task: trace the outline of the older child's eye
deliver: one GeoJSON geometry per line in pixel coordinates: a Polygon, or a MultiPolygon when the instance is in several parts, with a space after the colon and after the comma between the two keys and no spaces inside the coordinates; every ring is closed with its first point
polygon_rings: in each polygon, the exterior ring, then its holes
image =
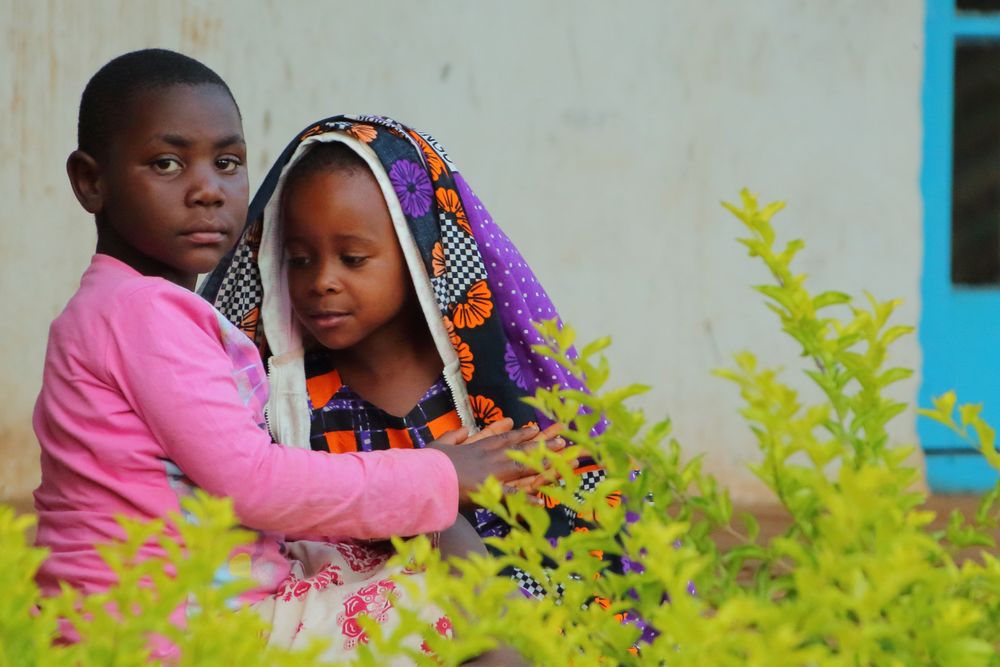
{"type": "Polygon", "coordinates": [[[308,257],[303,255],[289,255],[286,259],[287,265],[291,267],[302,267],[306,266],[309,262],[308,257]]]}
{"type": "Polygon", "coordinates": [[[341,260],[345,266],[352,267],[357,267],[363,265],[367,259],[367,256],[353,255],[342,255],[341,260]]]}
{"type": "Polygon", "coordinates": [[[182,166],[179,160],[172,158],[161,158],[152,162],[151,165],[154,171],[158,173],[167,175],[176,173],[181,170],[182,166]]]}
{"type": "Polygon", "coordinates": [[[235,173],[242,163],[238,158],[232,157],[224,157],[216,160],[216,167],[221,171],[225,173],[235,173]]]}

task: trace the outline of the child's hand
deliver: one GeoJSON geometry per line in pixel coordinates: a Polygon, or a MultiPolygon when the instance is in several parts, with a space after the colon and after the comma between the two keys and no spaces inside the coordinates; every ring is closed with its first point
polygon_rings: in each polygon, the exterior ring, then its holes
{"type": "Polygon", "coordinates": [[[506,417],[495,421],[487,425],[477,433],[470,436],[464,440],[457,444],[467,444],[475,442],[491,436],[498,435],[511,431],[514,423],[512,419],[506,417]]]}
{"type": "MultiPolygon", "coordinates": [[[[504,494],[520,492],[528,495],[528,501],[534,504],[543,505],[544,501],[541,497],[535,496],[541,488],[556,481],[560,477],[554,470],[550,470],[548,474],[536,474],[509,481],[503,485],[504,494]]],[[[513,427],[513,420],[509,418],[503,418],[488,425],[480,431],[462,442],[464,444],[478,441],[490,436],[509,432],[513,427]]],[[[564,440],[557,435],[566,427],[560,423],[553,423],[532,439],[536,441],[555,441],[565,446],[564,440]]],[[[553,451],[558,451],[563,447],[552,447],[553,451]]],[[[577,465],[573,463],[573,468],[577,465]]]]}
{"type": "Polygon", "coordinates": [[[553,451],[560,451],[567,444],[560,438],[543,442],[535,441],[541,432],[536,426],[519,429],[467,439],[467,430],[460,429],[446,433],[427,446],[444,453],[450,458],[456,470],[459,486],[459,504],[464,508],[471,504],[470,496],[491,474],[507,487],[514,480],[538,476],[536,472],[526,467],[522,462],[514,460],[507,456],[507,451],[527,451],[543,445],[553,451]],[[454,446],[463,443],[460,447],[454,446]]]}
{"type": "MultiPolygon", "coordinates": [[[[504,485],[505,492],[520,491],[526,494],[535,494],[542,488],[557,481],[561,476],[553,469],[549,469],[546,474],[541,473],[511,481],[504,485]]],[[[557,435],[566,427],[560,423],[554,423],[539,433],[533,440],[538,441],[552,441],[561,442],[565,447],[565,440],[557,435]]],[[[529,499],[537,504],[543,504],[542,499],[533,497],[529,499]]],[[[575,461],[570,464],[575,468],[577,464],[575,461]]],[[[564,450],[564,454],[569,453],[564,450]]]]}

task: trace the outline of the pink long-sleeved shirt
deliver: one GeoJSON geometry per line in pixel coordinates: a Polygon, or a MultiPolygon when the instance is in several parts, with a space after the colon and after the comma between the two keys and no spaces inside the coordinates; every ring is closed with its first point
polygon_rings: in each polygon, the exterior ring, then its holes
{"type": "Polygon", "coordinates": [[[250,600],[274,591],[290,569],[280,550],[283,536],[336,535],[365,538],[439,531],[455,522],[459,490],[454,467],[444,454],[429,449],[334,455],[273,444],[263,424],[263,407],[267,397],[267,378],[252,342],[200,297],[163,279],[143,276],[111,256],[96,254],[82,278],[80,288],[51,327],[41,390],[35,407],[34,427],[41,446],[42,483],[34,493],[39,523],[35,542],[52,550],[37,577],[44,593],[53,593],[62,579],[89,592],[106,589],[114,580],[93,546],[122,536],[115,515],[154,519],[180,509],[179,498],[197,486],[214,495],[232,497],[239,520],[261,533],[252,555],[252,576],[261,584],[250,600]]]}

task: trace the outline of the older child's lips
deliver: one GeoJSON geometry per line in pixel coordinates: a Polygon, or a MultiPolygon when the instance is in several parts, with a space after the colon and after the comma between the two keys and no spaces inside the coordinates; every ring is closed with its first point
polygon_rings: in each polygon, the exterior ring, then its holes
{"type": "Polygon", "coordinates": [[[214,245],[223,242],[226,237],[226,233],[219,231],[192,231],[183,235],[193,243],[197,245],[214,245]]]}

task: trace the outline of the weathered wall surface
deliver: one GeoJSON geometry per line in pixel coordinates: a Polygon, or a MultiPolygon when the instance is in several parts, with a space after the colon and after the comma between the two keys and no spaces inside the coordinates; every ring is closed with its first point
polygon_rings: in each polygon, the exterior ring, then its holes
{"type": "MultiPolygon", "coordinates": [[[[76,104],[87,78],[109,58],[131,49],[158,46],[180,50],[206,62],[227,79],[243,109],[254,184],[286,141],[312,119],[343,111],[386,113],[436,135],[537,271],[566,318],[586,339],[610,333],[616,382],[644,381],[656,387],[641,403],[653,415],[672,414],[679,438],[692,453],[707,452],[708,463],[744,501],[762,497],[744,464],[755,457],[754,443],[738,418],[736,390],[708,374],[742,347],[757,350],[765,360],[795,366],[794,352],[749,287],[764,276],[733,240],[739,229],[717,204],[747,185],[766,198],[786,198],[783,233],[808,239],[802,265],[817,285],[906,298],[900,319],[916,322],[921,251],[921,210],[919,184],[923,4],[917,0],[846,0],[837,3],[653,0],[614,4],[582,1],[481,3],[417,2],[236,1],[200,2],[0,0],[0,155],[0,301],[6,312],[0,323],[0,498],[24,498],[37,483],[37,445],[29,427],[49,323],[72,293],[94,247],[92,223],[74,201],[63,172],[64,157],[74,148],[76,104]]],[[[899,362],[919,368],[916,341],[901,347],[899,362]]],[[[914,440],[911,414],[899,423],[897,438],[914,440]]],[[[899,394],[911,399],[917,385],[910,383],[899,394]]]]}

